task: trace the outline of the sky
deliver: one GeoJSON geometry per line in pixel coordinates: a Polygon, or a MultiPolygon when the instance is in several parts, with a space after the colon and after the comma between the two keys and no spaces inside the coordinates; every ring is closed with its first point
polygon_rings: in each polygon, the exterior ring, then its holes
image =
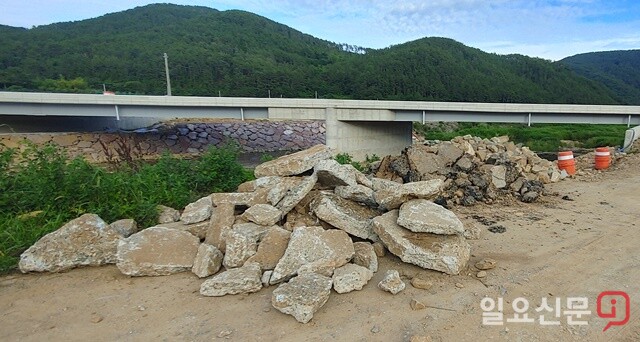
{"type": "MultiPolygon", "coordinates": [[[[175,4],[206,6],[220,10],[237,9],[252,12],[325,40],[371,48],[382,48],[425,37],[437,36],[450,38],[484,51],[505,54],[515,53],[552,60],[557,60],[580,53],[599,51],[640,49],[640,1],[636,0],[351,0],[201,0],[185,1],[173,0],[175,4]]],[[[125,0],[0,0],[0,24],[30,28],[51,23],[82,20],[149,4],[154,1],[125,0]]]]}

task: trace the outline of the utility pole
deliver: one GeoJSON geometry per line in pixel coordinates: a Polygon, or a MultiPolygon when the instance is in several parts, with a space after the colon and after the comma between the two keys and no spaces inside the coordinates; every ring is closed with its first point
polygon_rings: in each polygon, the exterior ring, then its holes
{"type": "Polygon", "coordinates": [[[167,53],[164,53],[163,58],[164,56],[165,66],[166,79],[167,89],[167,96],[171,96],[171,88],[169,71],[168,62],[168,57],[167,53]]]}

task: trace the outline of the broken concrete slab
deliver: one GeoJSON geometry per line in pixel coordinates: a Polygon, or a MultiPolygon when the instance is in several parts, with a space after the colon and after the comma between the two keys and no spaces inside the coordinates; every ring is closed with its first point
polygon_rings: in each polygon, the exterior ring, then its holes
{"type": "Polygon", "coordinates": [[[210,225],[210,221],[206,220],[208,221],[204,221],[191,224],[186,224],[182,221],[172,222],[161,224],[156,225],[156,227],[162,227],[184,231],[188,232],[200,239],[204,239],[205,238],[210,225]]]}
{"type": "Polygon", "coordinates": [[[274,225],[280,220],[282,216],[282,212],[278,209],[268,204],[256,204],[245,211],[242,215],[243,218],[247,220],[255,223],[259,225],[269,226],[274,225]]]}
{"type": "Polygon", "coordinates": [[[289,189],[280,202],[275,206],[281,211],[284,216],[290,211],[312,190],[315,185],[317,181],[317,176],[315,173],[312,175],[304,178],[296,187],[289,189]]]}
{"type": "Polygon", "coordinates": [[[333,158],[333,151],[328,147],[324,145],[317,145],[308,149],[287,155],[281,157],[264,163],[257,166],[254,171],[256,178],[268,176],[289,176],[301,174],[313,168],[319,161],[333,158]]]}
{"type": "Polygon", "coordinates": [[[402,261],[414,264],[421,267],[435,270],[449,274],[458,274],[467,264],[470,254],[470,246],[461,235],[440,235],[429,233],[415,233],[397,224],[398,216],[398,210],[393,210],[374,219],[374,230],[391,253],[401,258],[402,261]]]}
{"type": "Polygon", "coordinates": [[[173,208],[162,205],[158,205],[157,207],[158,213],[158,222],[159,224],[166,223],[175,222],[180,220],[180,212],[177,210],[173,208]]]}
{"type": "Polygon", "coordinates": [[[294,230],[290,237],[289,243],[284,255],[277,264],[271,277],[271,284],[275,284],[279,282],[285,281],[296,275],[303,266],[314,263],[325,263],[330,265],[334,269],[347,263],[353,257],[354,253],[353,243],[347,233],[341,230],[334,229],[330,230],[325,230],[321,227],[299,227],[294,230]]]}
{"type": "Polygon", "coordinates": [[[351,169],[342,165],[335,160],[331,159],[319,161],[314,167],[314,173],[317,174],[318,182],[322,185],[329,188],[335,188],[336,186],[357,185],[355,174],[351,169]]]}
{"type": "Polygon", "coordinates": [[[185,208],[179,220],[185,224],[190,224],[195,223],[202,222],[209,219],[211,215],[213,205],[210,196],[205,197],[201,198],[195,202],[188,204],[185,208]]]}
{"type": "Polygon", "coordinates": [[[268,270],[273,270],[284,254],[287,248],[291,233],[291,232],[279,227],[270,227],[267,231],[263,238],[261,240],[258,246],[257,251],[254,255],[249,258],[246,262],[254,262],[259,263],[263,271],[268,270]]]}
{"type": "Polygon", "coordinates": [[[369,281],[373,277],[373,273],[370,269],[354,264],[348,263],[336,269],[335,270],[332,277],[333,283],[333,287],[336,292],[341,294],[351,292],[355,290],[361,290],[369,281]]]}
{"type": "Polygon", "coordinates": [[[434,199],[441,191],[443,183],[442,179],[433,179],[431,180],[407,183],[401,185],[395,188],[391,187],[385,190],[379,190],[374,192],[374,198],[381,208],[387,210],[398,209],[403,203],[413,199],[434,199]]]}
{"type": "Polygon", "coordinates": [[[200,244],[199,238],[185,231],[161,227],[150,227],[119,241],[117,249],[117,267],[124,274],[132,276],[153,276],[166,275],[191,270],[200,244]]]}
{"type": "Polygon", "coordinates": [[[313,317],[314,313],[318,311],[327,301],[329,297],[332,284],[332,279],[324,276],[312,273],[309,273],[298,276],[283,284],[273,291],[271,301],[273,307],[283,313],[291,315],[300,323],[308,323],[313,317]]]}
{"type": "Polygon", "coordinates": [[[314,214],[320,219],[354,236],[375,241],[379,240],[372,229],[372,219],[377,216],[380,212],[352,201],[344,199],[329,192],[321,192],[319,196],[312,202],[310,207],[314,214]]]}
{"type": "Polygon", "coordinates": [[[370,188],[360,184],[355,185],[345,186],[336,186],[334,190],[335,194],[345,199],[361,203],[371,207],[378,206],[374,198],[374,191],[370,188]]]}
{"type": "Polygon", "coordinates": [[[231,230],[235,220],[235,205],[231,203],[220,203],[215,207],[213,209],[212,216],[207,229],[205,242],[214,246],[224,253],[226,250],[226,243],[225,239],[227,231],[231,230]]]}
{"type": "Polygon", "coordinates": [[[421,199],[417,199],[403,203],[400,208],[397,224],[416,233],[429,233],[449,235],[450,234],[464,234],[464,225],[453,212],[439,205],[427,200],[421,199]]]}
{"type": "Polygon", "coordinates": [[[70,221],[55,231],[44,236],[20,255],[19,268],[23,273],[30,272],[58,272],[82,266],[97,266],[116,262],[117,243],[122,237],[96,214],[85,214],[70,221]]]}
{"type": "Polygon", "coordinates": [[[193,273],[200,278],[208,277],[218,272],[221,268],[223,259],[223,254],[215,246],[203,243],[199,247],[196,256],[194,260],[194,264],[192,268],[193,273]]]}
{"type": "Polygon", "coordinates": [[[354,256],[352,262],[357,265],[367,268],[373,272],[377,272],[378,268],[378,264],[377,255],[374,247],[371,243],[362,241],[363,242],[354,242],[354,256]]]}
{"type": "Polygon", "coordinates": [[[110,227],[114,230],[120,235],[125,238],[139,231],[136,221],[132,219],[123,219],[110,223],[110,227]]]}
{"type": "Polygon", "coordinates": [[[257,263],[248,263],[242,267],[231,269],[223,272],[202,283],[200,289],[200,294],[204,296],[223,296],[229,294],[251,293],[259,291],[262,287],[261,279],[262,275],[260,267],[257,263]]]}
{"type": "Polygon", "coordinates": [[[227,269],[239,267],[243,266],[246,260],[248,259],[256,253],[258,244],[258,236],[249,236],[233,229],[226,232],[225,242],[226,240],[226,251],[223,260],[223,264],[227,269]]]}

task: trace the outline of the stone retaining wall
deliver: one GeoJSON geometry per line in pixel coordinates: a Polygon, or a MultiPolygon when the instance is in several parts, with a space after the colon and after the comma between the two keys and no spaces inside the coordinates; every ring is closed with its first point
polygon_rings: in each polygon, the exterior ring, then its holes
{"type": "Polygon", "coordinates": [[[28,133],[0,134],[0,143],[10,147],[19,147],[21,141],[28,140],[40,146],[51,143],[64,147],[71,157],[82,156],[92,162],[104,162],[108,157],[103,145],[110,149],[112,156],[117,148],[128,148],[141,157],[151,158],[167,151],[176,154],[199,154],[211,145],[219,146],[228,141],[237,141],[244,152],[264,152],[305,149],[315,145],[325,143],[325,121],[274,121],[258,120],[236,121],[227,120],[219,122],[195,123],[197,122],[165,124],[159,125],[148,132],[142,133],[28,133]]]}

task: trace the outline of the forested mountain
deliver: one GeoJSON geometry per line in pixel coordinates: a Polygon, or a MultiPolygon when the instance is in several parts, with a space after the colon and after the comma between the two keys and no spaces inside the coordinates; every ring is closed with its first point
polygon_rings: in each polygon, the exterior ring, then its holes
{"type": "Polygon", "coordinates": [[[240,11],[219,11],[205,7],[159,4],[146,6],[83,21],[55,24],[26,29],[0,26],[0,88],[14,90],[100,92],[104,82],[109,89],[120,93],[143,94],[165,94],[165,85],[163,53],[168,53],[173,94],[180,95],[264,97],[268,95],[288,97],[312,97],[339,98],[459,101],[575,103],[617,103],[620,99],[602,84],[576,75],[565,65],[519,55],[500,56],[486,53],[446,38],[427,38],[378,50],[347,46],[319,39],[251,13],[240,11]]]}
{"type": "Polygon", "coordinates": [[[558,62],[567,66],[578,74],[601,83],[610,89],[615,95],[616,99],[625,104],[640,104],[640,50],[627,50],[625,51],[617,51],[597,52],[581,54],[565,58],[558,62]]]}

